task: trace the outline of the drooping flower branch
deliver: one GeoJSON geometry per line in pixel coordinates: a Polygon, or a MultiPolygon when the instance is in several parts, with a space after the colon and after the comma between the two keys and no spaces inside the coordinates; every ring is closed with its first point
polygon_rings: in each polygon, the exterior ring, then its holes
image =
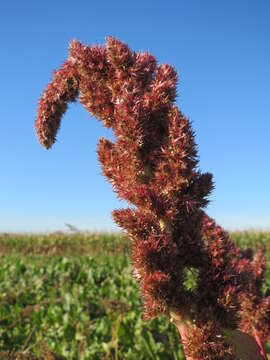
{"type": "Polygon", "coordinates": [[[175,104],[177,75],[173,67],[166,64],[158,65],[154,57],[147,53],[132,52],[127,45],[109,36],[105,46],[83,46],[79,41],[72,41],[66,63],[56,72],[40,100],[35,126],[40,143],[49,149],[54,143],[62,116],[66,110],[68,102],[78,99],[88,111],[116,134],[116,143],[101,138],[98,145],[98,156],[104,174],[119,197],[129,202],[133,207],[113,211],[114,219],[127,233],[131,240],[134,275],[139,284],[144,302],[145,317],[149,319],[160,314],[167,314],[178,326],[184,345],[186,356],[191,359],[241,359],[238,347],[232,339],[232,334],[249,334],[255,342],[264,359],[263,343],[268,339],[270,330],[270,296],[261,292],[265,271],[265,261],[261,251],[254,257],[250,250],[242,251],[232,243],[227,233],[205,214],[204,209],[213,186],[211,174],[199,172],[197,150],[190,122],[179,110],[175,104]],[[188,288],[186,284],[189,271],[193,273],[197,280],[194,288],[188,288]]]}

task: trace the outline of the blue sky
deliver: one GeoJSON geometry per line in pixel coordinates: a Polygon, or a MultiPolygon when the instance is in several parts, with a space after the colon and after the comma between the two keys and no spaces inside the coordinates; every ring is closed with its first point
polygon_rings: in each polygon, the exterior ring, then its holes
{"type": "Polygon", "coordinates": [[[117,229],[111,218],[111,210],[127,205],[118,200],[101,174],[96,154],[96,147],[99,136],[111,138],[112,134],[78,104],[71,105],[63,120],[57,143],[50,151],[46,151],[38,144],[33,126],[39,97],[50,79],[53,70],[57,69],[66,59],[69,41],[75,38],[86,44],[104,44],[106,35],[112,35],[129,44],[131,50],[142,51],[149,50],[159,61],[174,65],[179,75],[177,105],[193,121],[200,158],[200,169],[214,173],[215,186],[207,212],[227,229],[270,228],[270,144],[269,140],[270,132],[270,4],[268,0],[248,1],[181,0],[169,1],[93,1],[71,0],[23,1],[3,1],[0,15],[1,49],[0,163],[0,231],[47,231],[65,229],[65,223],[69,223],[81,229],[96,230],[117,229]]]}

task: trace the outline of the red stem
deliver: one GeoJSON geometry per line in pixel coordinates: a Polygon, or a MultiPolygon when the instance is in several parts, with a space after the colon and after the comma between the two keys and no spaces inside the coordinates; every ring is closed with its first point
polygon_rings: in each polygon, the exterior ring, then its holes
{"type": "Polygon", "coordinates": [[[262,359],[267,360],[267,355],[266,355],[264,347],[258,334],[256,329],[254,327],[253,330],[254,337],[260,349],[260,355],[264,358],[262,359]]]}

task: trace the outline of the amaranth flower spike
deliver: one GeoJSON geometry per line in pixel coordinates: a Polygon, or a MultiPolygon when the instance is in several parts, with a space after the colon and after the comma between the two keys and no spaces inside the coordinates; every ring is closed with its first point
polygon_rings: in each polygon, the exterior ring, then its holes
{"type": "Polygon", "coordinates": [[[41,97],[35,126],[40,143],[49,149],[54,143],[61,119],[67,108],[68,102],[78,99],[89,113],[102,121],[107,128],[112,128],[116,137],[115,143],[101,137],[98,146],[98,156],[104,174],[119,197],[126,200],[133,206],[127,209],[114,210],[113,218],[127,233],[132,243],[132,253],[134,276],[139,283],[144,303],[144,312],[146,320],[161,314],[167,314],[179,329],[187,358],[192,359],[266,359],[263,345],[269,337],[270,327],[270,296],[263,295],[262,287],[265,271],[265,261],[261,251],[255,257],[251,251],[242,251],[232,243],[227,233],[205,214],[204,209],[213,186],[211,174],[199,172],[197,150],[190,121],[179,110],[175,103],[177,79],[175,68],[167,64],[158,65],[154,57],[147,52],[141,53],[131,52],[130,47],[109,36],[105,46],[85,46],[75,40],[71,42],[68,59],[60,69],[54,73],[53,78],[41,97]],[[196,285],[191,289],[186,286],[188,272],[196,273],[196,285]]]}

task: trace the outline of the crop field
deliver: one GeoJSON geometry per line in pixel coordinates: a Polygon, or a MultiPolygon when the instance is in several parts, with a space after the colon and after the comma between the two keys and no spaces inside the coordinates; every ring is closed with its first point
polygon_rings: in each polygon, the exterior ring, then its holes
{"type": "MultiPolygon", "coordinates": [[[[151,322],[144,322],[142,314],[142,305],[137,285],[131,275],[131,263],[129,257],[129,242],[122,234],[60,233],[43,235],[0,234],[0,359],[143,359],[183,359],[178,333],[165,317],[155,319],[151,322]]],[[[254,232],[238,232],[232,234],[233,240],[242,247],[249,246],[253,248],[263,247],[268,259],[267,285],[270,286],[270,233],[254,232]]],[[[270,360],[270,346],[268,352],[270,360]]]]}

